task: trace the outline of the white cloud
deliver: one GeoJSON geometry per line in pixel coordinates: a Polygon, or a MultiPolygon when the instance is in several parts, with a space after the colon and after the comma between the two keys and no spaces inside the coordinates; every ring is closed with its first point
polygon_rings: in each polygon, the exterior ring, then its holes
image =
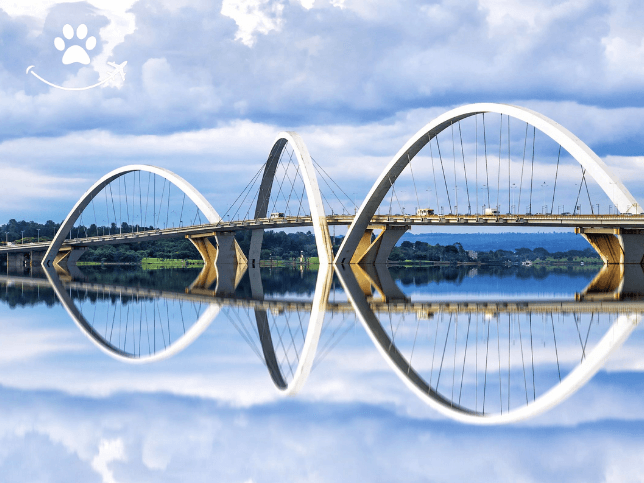
{"type": "Polygon", "coordinates": [[[592,4],[590,0],[571,0],[565,1],[541,0],[528,3],[517,2],[516,0],[479,0],[479,7],[487,12],[487,19],[492,33],[496,32],[501,34],[503,29],[514,23],[524,26],[528,25],[531,29],[544,31],[553,21],[572,16],[576,13],[588,9],[592,4]]]}
{"type": "Polygon", "coordinates": [[[267,34],[273,31],[279,31],[282,25],[282,14],[285,6],[278,0],[223,0],[221,10],[221,14],[231,18],[236,22],[238,29],[235,38],[248,47],[252,47],[256,41],[257,34],[267,34]]]}
{"type": "Polygon", "coordinates": [[[56,175],[36,169],[13,164],[0,162],[0,169],[2,173],[2,187],[0,194],[0,200],[1,210],[7,212],[36,211],[41,207],[44,200],[70,200],[70,189],[84,189],[87,185],[89,180],[75,175],[56,175]]]}
{"type": "Polygon", "coordinates": [[[114,477],[113,472],[109,467],[109,463],[116,461],[127,461],[124,444],[121,438],[109,440],[103,439],[99,442],[99,451],[92,461],[91,467],[101,475],[103,479],[103,483],[117,483],[117,481],[114,477]]]}

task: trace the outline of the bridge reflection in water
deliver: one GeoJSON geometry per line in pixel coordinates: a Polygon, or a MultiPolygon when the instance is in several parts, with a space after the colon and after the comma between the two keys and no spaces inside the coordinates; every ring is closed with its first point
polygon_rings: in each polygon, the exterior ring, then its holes
{"type": "Polygon", "coordinates": [[[533,417],[559,404],[587,382],[632,333],[644,311],[644,275],[640,266],[606,265],[589,285],[573,298],[533,299],[424,301],[410,299],[398,286],[386,266],[321,266],[315,277],[313,297],[265,295],[260,268],[230,265],[228,270],[218,272],[216,266],[208,265],[184,289],[148,288],[119,281],[112,283],[92,283],[76,266],[73,274],[60,269],[44,268],[44,276],[1,276],[0,284],[51,288],[79,328],[103,351],[116,359],[130,363],[154,362],[180,352],[201,335],[216,318],[232,324],[266,368],[275,386],[284,394],[294,394],[301,390],[313,368],[360,322],[391,369],[417,397],[447,417],[471,424],[496,424],[514,422],[533,417]]]}

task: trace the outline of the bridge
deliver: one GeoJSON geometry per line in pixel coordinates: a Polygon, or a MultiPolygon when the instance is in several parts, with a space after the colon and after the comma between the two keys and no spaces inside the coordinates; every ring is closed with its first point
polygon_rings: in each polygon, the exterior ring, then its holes
{"type": "Polygon", "coordinates": [[[512,105],[484,103],[458,107],[436,118],[417,132],[394,156],[359,207],[319,163],[312,158],[302,138],[295,132],[280,132],[266,160],[222,217],[188,181],[163,168],[136,164],[114,170],[97,181],[73,207],[51,242],[0,246],[0,252],[6,254],[8,268],[39,264],[63,266],[75,263],[89,247],[187,237],[199,251],[206,265],[257,265],[261,257],[263,234],[266,229],[313,227],[320,265],[384,265],[399,238],[413,227],[453,226],[542,228],[547,227],[571,228],[588,240],[607,265],[641,264],[644,259],[644,213],[639,203],[599,157],[570,131],[540,113],[512,105]],[[243,253],[234,237],[236,231],[251,231],[250,252],[243,253]],[[329,229],[337,226],[346,227],[346,233],[336,250],[329,229]],[[417,208],[406,214],[405,205],[417,208]],[[600,214],[600,197],[606,213],[600,214]],[[428,203],[420,202],[427,194],[428,203]]]}

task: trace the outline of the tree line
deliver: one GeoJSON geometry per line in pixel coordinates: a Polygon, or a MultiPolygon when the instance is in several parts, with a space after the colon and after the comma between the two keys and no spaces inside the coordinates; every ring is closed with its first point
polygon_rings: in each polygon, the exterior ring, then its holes
{"type": "Polygon", "coordinates": [[[562,261],[572,261],[575,257],[600,259],[599,255],[590,247],[584,250],[574,250],[551,252],[541,246],[535,249],[525,248],[517,248],[513,251],[504,249],[476,252],[466,251],[460,243],[445,246],[439,245],[432,245],[426,242],[419,241],[413,242],[405,241],[392,250],[389,260],[394,261],[429,261],[452,262],[479,262],[485,264],[497,264],[511,262],[535,261],[541,259],[551,258],[562,261]]]}

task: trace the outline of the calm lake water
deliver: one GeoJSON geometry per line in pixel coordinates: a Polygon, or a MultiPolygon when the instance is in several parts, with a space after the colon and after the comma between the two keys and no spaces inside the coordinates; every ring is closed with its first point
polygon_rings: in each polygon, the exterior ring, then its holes
{"type": "Polygon", "coordinates": [[[6,455],[1,481],[101,481],[105,482],[190,481],[263,482],[284,481],[642,481],[643,461],[644,341],[638,323],[644,304],[636,289],[642,273],[622,273],[579,266],[550,268],[518,267],[384,267],[314,270],[271,268],[217,272],[213,270],[79,267],[68,272],[38,272],[0,275],[1,446],[6,455]]]}

